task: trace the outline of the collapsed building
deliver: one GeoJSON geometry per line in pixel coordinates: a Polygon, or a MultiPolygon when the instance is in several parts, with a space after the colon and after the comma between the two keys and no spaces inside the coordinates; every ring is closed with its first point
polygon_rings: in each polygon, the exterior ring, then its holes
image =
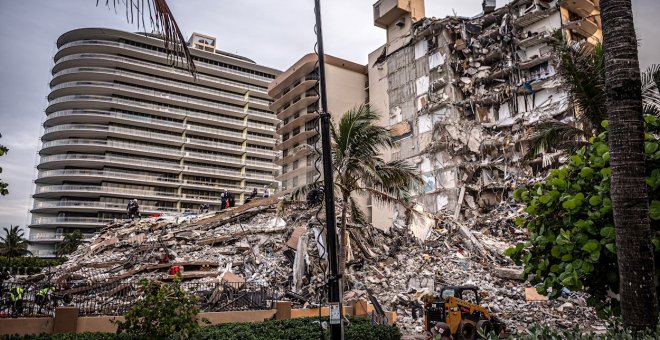
{"type": "MultiPolygon", "coordinates": [[[[390,128],[396,143],[387,156],[393,159],[406,159],[416,164],[425,182],[417,199],[428,212],[466,218],[487,211],[505,198],[519,179],[533,175],[533,171],[551,162],[554,154],[545,154],[529,162],[523,162],[532,125],[551,118],[570,123],[574,116],[556,71],[557,59],[550,44],[553,34],[559,31],[567,41],[584,41],[595,45],[602,37],[597,1],[583,0],[515,0],[497,9],[494,0],[484,1],[482,13],[474,17],[449,16],[441,19],[424,17],[424,1],[380,0],[374,4],[374,24],[387,30],[387,43],[370,54],[368,67],[370,104],[384,114],[381,124],[390,128]]],[[[372,221],[376,224],[387,225],[390,221],[372,221]]]]}
{"type": "MultiPolygon", "coordinates": [[[[144,294],[137,283],[144,278],[168,283],[180,274],[183,288],[198,296],[201,309],[208,312],[216,311],[268,309],[271,301],[288,300],[297,308],[315,307],[324,303],[326,287],[325,234],[315,219],[316,209],[299,202],[284,203],[273,197],[215,213],[196,215],[172,215],[133,221],[119,220],[107,226],[86,245],[80,247],[61,265],[23,279],[26,284],[26,309],[35,293],[46,286],[55,288],[54,296],[64,297],[64,306],[78,307],[81,315],[121,315],[144,294]]],[[[520,278],[521,269],[513,266],[511,260],[502,255],[503,250],[526,236],[511,221],[521,210],[511,201],[470,223],[446,221],[423,242],[411,235],[408,221],[398,217],[389,233],[370,226],[348,226],[352,247],[349,251],[348,269],[344,274],[344,302],[348,307],[360,299],[375,301],[386,311],[396,311],[395,322],[404,334],[423,334],[422,300],[443,286],[476,285],[480,290],[481,304],[503,319],[511,333],[523,332],[530,324],[548,324],[554,327],[569,328],[576,323],[591,326],[594,331],[604,329],[593,308],[587,306],[585,294],[567,292],[553,302],[541,297],[520,278]]],[[[0,306],[1,313],[9,306],[0,306]]]]}

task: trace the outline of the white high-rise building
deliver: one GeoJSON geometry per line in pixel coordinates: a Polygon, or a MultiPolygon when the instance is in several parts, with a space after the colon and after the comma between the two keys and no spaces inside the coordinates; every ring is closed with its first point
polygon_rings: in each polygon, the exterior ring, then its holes
{"type": "Polygon", "coordinates": [[[274,184],[275,126],[279,120],[269,107],[272,102],[267,92],[268,85],[281,71],[259,65],[247,58],[216,50],[216,38],[194,33],[188,42],[198,72],[196,81],[186,70],[174,67],[169,62],[161,39],[153,36],[100,28],[74,29],[58,38],[42,139],[30,229],[31,250],[38,256],[54,256],[55,244],[62,240],[65,233],[79,228],[87,238],[99,227],[117,218],[125,218],[129,199],[137,198],[143,215],[198,210],[201,204],[210,204],[212,209],[219,207],[221,193],[226,191],[235,195],[236,204],[242,204],[245,194],[274,184]]]}

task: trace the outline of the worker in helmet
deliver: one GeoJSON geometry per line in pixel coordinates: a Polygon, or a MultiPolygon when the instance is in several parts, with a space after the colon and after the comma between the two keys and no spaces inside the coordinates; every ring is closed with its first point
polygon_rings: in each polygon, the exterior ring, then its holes
{"type": "Polygon", "coordinates": [[[39,310],[38,313],[41,313],[43,307],[47,305],[51,300],[53,291],[53,287],[49,286],[46,286],[37,292],[35,301],[38,306],[39,306],[39,310]]]}

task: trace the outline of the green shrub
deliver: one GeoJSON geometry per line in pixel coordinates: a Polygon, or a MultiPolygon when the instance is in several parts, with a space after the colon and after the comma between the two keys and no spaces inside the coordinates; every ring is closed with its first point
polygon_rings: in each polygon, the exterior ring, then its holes
{"type": "MultiPolygon", "coordinates": [[[[607,298],[608,290],[618,292],[619,282],[615,240],[615,233],[610,196],[610,174],[607,130],[599,135],[591,138],[588,145],[578,150],[564,167],[552,171],[545,181],[514,191],[514,198],[525,203],[527,217],[516,219],[516,224],[527,229],[529,240],[506,250],[505,255],[509,256],[518,264],[524,264],[524,276],[537,286],[537,291],[552,298],[558,297],[564,287],[572,291],[584,290],[590,293],[589,304],[596,307],[603,318],[611,311],[618,315],[618,302],[607,298]]],[[[660,119],[653,116],[646,116],[646,150],[647,182],[649,190],[650,214],[652,231],[651,240],[655,248],[657,263],[660,258],[660,143],[658,136],[660,129],[660,119]]],[[[607,128],[606,120],[602,125],[607,128]]]]}
{"type": "MultiPolygon", "coordinates": [[[[266,321],[262,323],[231,323],[214,325],[202,328],[196,335],[195,338],[200,339],[226,339],[230,340],[257,339],[299,339],[306,340],[318,339],[322,336],[318,317],[310,317],[285,320],[276,320],[266,321]]],[[[345,339],[352,339],[383,340],[397,340],[401,338],[401,334],[398,328],[394,326],[382,325],[372,325],[371,320],[367,318],[353,317],[349,317],[349,323],[345,325],[345,339]]],[[[329,333],[328,329],[323,329],[324,338],[329,338],[329,333]]],[[[324,317],[321,322],[327,325],[328,321],[328,317],[324,317]]]]}
{"type": "MultiPolygon", "coordinates": [[[[660,325],[653,329],[637,332],[631,330],[627,330],[622,327],[620,322],[618,322],[608,328],[605,332],[597,334],[593,332],[586,332],[577,325],[574,328],[566,330],[554,329],[547,326],[533,325],[527,329],[526,334],[520,334],[508,337],[507,339],[514,340],[562,340],[566,339],[579,340],[653,340],[660,339],[660,325]]],[[[499,340],[500,338],[492,332],[483,338],[487,340],[499,340]]]]}
{"type": "Polygon", "coordinates": [[[132,306],[124,316],[124,321],[117,321],[117,334],[125,333],[129,335],[144,338],[162,339],[177,333],[184,338],[188,338],[197,331],[200,327],[196,321],[196,317],[199,312],[198,303],[198,297],[183,290],[180,284],[180,278],[178,277],[170,284],[162,284],[158,282],[141,279],[140,284],[146,295],[132,306]]]}
{"type": "Polygon", "coordinates": [[[0,256],[0,268],[5,268],[9,267],[11,261],[11,267],[10,269],[12,274],[34,274],[39,273],[42,269],[50,266],[53,267],[61,264],[65,262],[67,258],[49,259],[44,259],[36,257],[12,257],[10,262],[8,257],[0,256]]]}

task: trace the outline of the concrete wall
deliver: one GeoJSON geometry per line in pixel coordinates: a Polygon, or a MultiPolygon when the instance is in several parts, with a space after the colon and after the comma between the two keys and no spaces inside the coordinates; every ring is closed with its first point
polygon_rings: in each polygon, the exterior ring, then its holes
{"type": "MultiPolygon", "coordinates": [[[[55,317],[31,318],[14,318],[0,319],[0,336],[16,334],[22,335],[35,334],[98,332],[115,333],[118,327],[112,321],[123,321],[123,316],[117,316],[77,317],[77,310],[72,314],[73,308],[58,308],[55,317]]],[[[205,318],[214,324],[241,322],[261,322],[274,319],[280,320],[294,318],[319,316],[319,308],[303,309],[292,309],[290,301],[275,302],[275,309],[242,311],[200,313],[197,318],[202,326],[207,325],[200,321],[205,318]]],[[[359,300],[352,305],[343,307],[344,315],[366,316],[373,311],[373,306],[365,300],[359,300]]],[[[388,311],[386,315],[391,325],[396,319],[396,314],[388,311]]],[[[321,315],[328,316],[328,308],[321,308],[321,315]]]]}

